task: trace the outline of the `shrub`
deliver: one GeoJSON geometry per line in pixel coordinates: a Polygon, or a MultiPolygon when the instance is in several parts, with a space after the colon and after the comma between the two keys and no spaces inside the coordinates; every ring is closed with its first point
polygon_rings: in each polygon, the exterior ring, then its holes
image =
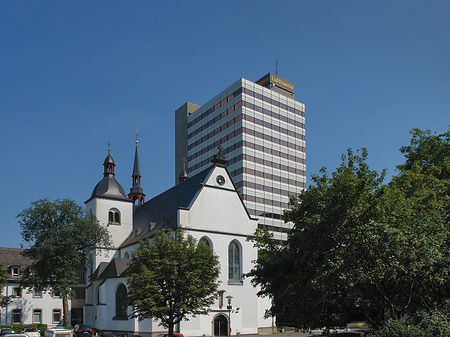
{"type": "Polygon", "coordinates": [[[6,324],[4,325],[0,325],[0,329],[3,328],[10,328],[16,332],[14,333],[20,333],[27,327],[36,327],[39,331],[42,337],[43,335],[44,337],[45,332],[47,329],[47,324],[6,324]]]}
{"type": "Polygon", "coordinates": [[[369,335],[373,337],[439,337],[435,336],[429,334],[421,328],[417,326],[411,325],[407,323],[398,321],[391,321],[388,325],[376,331],[369,335]]]}

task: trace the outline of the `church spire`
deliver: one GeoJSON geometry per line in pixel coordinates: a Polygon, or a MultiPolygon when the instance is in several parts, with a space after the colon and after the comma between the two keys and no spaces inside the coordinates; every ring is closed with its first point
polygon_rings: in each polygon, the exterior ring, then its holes
{"type": "Polygon", "coordinates": [[[182,158],[183,165],[182,169],[178,178],[179,182],[180,184],[188,179],[188,176],[185,165],[186,159],[184,158],[182,158]]]}
{"type": "Polygon", "coordinates": [[[136,133],[136,145],[134,163],[132,177],[132,189],[131,187],[130,192],[128,195],[129,199],[134,201],[138,200],[138,205],[142,205],[145,201],[145,194],[143,193],[143,189],[140,184],[141,182],[141,177],[139,161],[138,150],[138,141],[137,136],[138,138],[137,130],[136,133]]]}
{"type": "Polygon", "coordinates": [[[108,143],[108,155],[105,159],[104,164],[103,162],[104,170],[104,177],[110,176],[110,175],[114,176],[115,175],[114,170],[115,164],[113,159],[110,153],[110,147],[111,143],[109,141],[108,143]]]}

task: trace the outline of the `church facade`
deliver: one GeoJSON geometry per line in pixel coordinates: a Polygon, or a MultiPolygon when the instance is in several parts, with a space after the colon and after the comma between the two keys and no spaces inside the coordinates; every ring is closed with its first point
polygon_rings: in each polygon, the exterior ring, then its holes
{"type": "Polygon", "coordinates": [[[188,179],[184,168],[180,175],[180,184],[145,202],[145,195],[141,186],[141,178],[137,142],[132,180],[133,185],[128,196],[115,177],[115,164],[110,152],[104,162],[104,177],[95,187],[90,198],[86,202],[86,209],[97,217],[100,224],[107,227],[111,235],[113,247],[96,249],[92,265],[87,272],[86,303],[84,307],[84,323],[89,324],[98,329],[147,336],[153,336],[166,331],[157,321],[148,319],[141,321],[129,317],[132,308],[124,305],[127,292],[127,268],[131,253],[139,246],[139,241],[151,237],[158,230],[183,228],[187,234],[208,244],[219,258],[220,266],[220,276],[219,295],[208,314],[189,318],[178,325],[176,330],[186,336],[228,336],[230,331],[232,335],[264,334],[273,333],[273,319],[264,317],[266,311],[270,306],[270,299],[257,297],[258,289],[253,286],[248,278],[243,278],[244,274],[250,271],[257,256],[257,251],[253,244],[246,240],[249,235],[253,235],[257,227],[257,220],[249,214],[230,176],[220,149],[210,167],[188,179]]]}

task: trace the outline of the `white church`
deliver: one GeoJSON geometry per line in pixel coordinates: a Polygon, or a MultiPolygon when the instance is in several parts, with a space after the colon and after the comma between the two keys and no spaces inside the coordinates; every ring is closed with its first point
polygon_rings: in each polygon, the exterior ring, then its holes
{"type": "Polygon", "coordinates": [[[270,299],[257,297],[258,290],[243,275],[251,270],[254,261],[257,257],[257,251],[251,242],[246,241],[247,236],[253,235],[257,227],[257,219],[250,216],[234,184],[226,166],[226,161],[221,152],[221,147],[208,169],[188,179],[185,169],[180,175],[180,183],[146,202],[142,187],[138,153],[138,145],[137,141],[132,179],[133,185],[127,197],[120,183],[115,178],[115,164],[110,152],[104,162],[104,177],[95,187],[90,198],[85,202],[87,210],[96,216],[100,224],[108,228],[113,242],[113,248],[98,248],[91,267],[87,272],[86,304],[84,306],[83,322],[101,330],[113,331],[119,334],[138,334],[144,336],[155,336],[166,331],[158,322],[150,319],[140,321],[129,317],[131,310],[125,303],[127,292],[127,267],[132,251],[138,247],[140,240],[151,237],[156,230],[182,228],[191,236],[208,244],[219,258],[220,264],[220,294],[207,315],[192,317],[176,326],[176,331],[186,336],[228,336],[230,331],[232,335],[269,334],[274,331],[274,323],[272,318],[264,318],[266,310],[270,307],[270,299]]]}

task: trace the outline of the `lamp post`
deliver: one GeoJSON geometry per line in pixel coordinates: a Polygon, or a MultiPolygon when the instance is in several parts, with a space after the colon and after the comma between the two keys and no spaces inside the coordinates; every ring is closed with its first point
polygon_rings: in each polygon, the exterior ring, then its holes
{"type": "Polygon", "coordinates": [[[231,295],[227,295],[229,296],[226,296],[228,303],[227,308],[229,312],[229,332],[228,336],[232,337],[231,336],[231,311],[232,307],[231,302],[233,297],[231,295]]]}

